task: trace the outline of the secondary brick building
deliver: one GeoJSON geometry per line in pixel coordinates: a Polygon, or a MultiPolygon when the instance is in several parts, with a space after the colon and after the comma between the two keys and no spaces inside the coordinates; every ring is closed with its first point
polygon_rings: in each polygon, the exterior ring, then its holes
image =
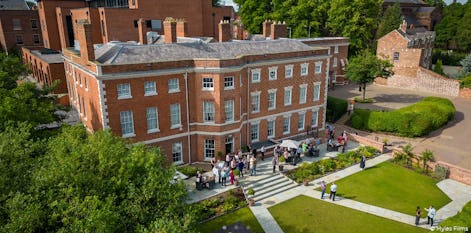
{"type": "Polygon", "coordinates": [[[24,0],[2,0],[0,3],[0,50],[7,51],[13,49],[19,49],[23,46],[40,46],[42,43],[40,28],[39,23],[38,11],[29,9],[29,8],[24,0]]]}
{"type": "MultiPolygon", "coordinates": [[[[142,1],[138,0],[118,0],[114,1],[104,0],[39,0],[38,4],[40,23],[44,41],[43,45],[46,50],[42,49],[35,50],[23,49],[26,64],[41,70],[32,74],[37,81],[44,84],[44,79],[36,74],[47,74],[59,67],[57,60],[62,59],[60,54],[53,55],[46,49],[58,50],[69,47],[79,47],[77,41],[78,36],[77,21],[87,20],[93,28],[92,40],[94,44],[100,44],[112,41],[139,41],[139,33],[145,35],[151,31],[157,34],[163,34],[162,21],[169,16],[185,20],[185,27],[179,29],[181,36],[211,36],[217,38],[217,23],[221,20],[231,20],[236,16],[232,7],[212,7],[212,0],[167,0],[163,1],[151,0],[142,1]],[[32,65],[38,61],[42,61],[42,66],[32,65]],[[46,56],[42,56],[42,51],[48,51],[46,56]],[[139,19],[143,21],[142,25],[137,24],[139,19]],[[52,59],[53,63],[47,63],[52,59]]],[[[48,78],[65,82],[65,72],[63,67],[61,71],[53,72],[48,78]]],[[[62,93],[63,89],[57,89],[56,93],[62,93]]]]}
{"type": "Polygon", "coordinates": [[[176,43],[176,22],[164,21],[166,43],[148,45],[114,42],[93,46],[93,26],[78,20],[79,51],[69,47],[63,50],[66,70],[66,77],[71,104],[78,109],[83,123],[91,131],[110,129],[116,134],[135,142],[140,142],[161,147],[171,161],[177,164],[205,160],[213,157],[219,152],[234,151],[248,144],[287,137],[305,133],[307,128],[315,127],[324,128],[327,84],[331,57],[328,47],[311,47],[297,40],[278,39],[286,30],[286,25],[273,25],[276,32],[271,40],[257,41],[230,41],[230,23],[224,22],[219,23],[220,43],[207,43],[195,39],[191,42],[176,43]]]}
{"type": "Polygon", "coordinates": [[[435,25],[437,25],[441,19],[441,13],[439,8],[430,6],[429,4],[424,1],[420,0],[383,0],[383,13],[388,6],[392,6],[394,3],[398,2],[401,10],[401,14],[406,21],[409,25],[413,25],[417,28],[419,27],[423,27],[427,30],[434,30],[435,25]]]}

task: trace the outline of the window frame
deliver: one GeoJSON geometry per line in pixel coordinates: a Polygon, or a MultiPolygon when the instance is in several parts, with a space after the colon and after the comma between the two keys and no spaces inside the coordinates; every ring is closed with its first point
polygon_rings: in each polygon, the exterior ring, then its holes
{"type": "Polygon", "coordinates": [[[284,116],[283,119],[283,135],[289,134],[290,132],[290,124],[291,126],[290,119],[291,121],[291,116],[284,116]],[[287,119],[287,123],[286,125],[286,121],[287,119]],[[286,131],[285,129],[286,127],[286,131]]]}
{"type": "Polygon", "coordinates": [[[234,76],[227,76],[225,77],[224,78],[224,90],[230,90],[235,89],[234,82],[234,76]],[[232,83],[232,85],[225,85],[228,83],[232,83]],[[231,81],[227,80],[230,79],[231,79],[231,81]]]}
{"type": "Polygon", "coordinates": [[[251,123],[251,129],[250,134],[251,138],[251,142],[258,142],[260,138],[260,131],[259,133],[260,127],[260,123],[251,123]],[[256,128],[256,130],[253,129],[256,128]],[[255,136],[257,137],[254,137],[255,136]]]}
{"type": "Polygon", "coordinates": [[[31,24],[31,28],[34,29],[38,29],[38,23],[36,19],[30,19],[31,24]]]}
{"type": "Polygon", "coordinates": [[[318,127],[318,118],[319,110],[315,109],[316,110],[312,110],[311,125],[311,127],[318,127]],[[315,123],[314,120],[315,119],[316,119],[315,123]],[[314,117],[315,115],[315,118],[314,117]]]}
{"type": "Polygon", "coordinates": [[[251,113],[259,113],[260,111],[260,92],[252,92],[251,95],[251,113]],[[256,104],[257,108],[255,110],[254,107],[254,97],[257,97],[257,101],[256,104]]]}
{"type": "Polygon", "coordinates": [[[24,40],[23,35],[19,34],[15,35],[15,41],[17,45],[24,45],[24,40]]]}
{"type": "Polygon", "coordinates": [[[269,67],[268,77],[270,81],[275,80],[277,80],[277,71],[278,67],[274,66],[276,67],[269,67]],[[273,76],[272,78],[272,74],[273,72],[273,76]]]}
{"type": "Polygon", "coordinates": [[[170,128],[173,129],[182,127],[181,120],[181,108],[180,103],[170,104],[170,128]],[[178,109],[178,116],[176,113],[172,113],[172,110],[175,110],[178,109]],[[177,122],[174,122],[174,120],[178,120],[178,124],[177,122]],[[179,117],[177,119],[173,118],[175,117],[179,117]],[[173,108],[173,107],[179,107],[174,109],[173,108]]]}
{"type": "Polygon", "coordinates": [[[233,122],[234,120],[234,103],[235,103],[234,99],[229,99],[231,100],[225,100],[224,102],[225,118],[225,122],[233,122]],[[231,108],[229,112],[231,114],[228,114],[228,103],[230,103],[231,108]],[[227,117],[230,116],[229,118],[227,117]]]}
{"type": "Polygon", "coordinates": [[[307,101],[307,93],[308,85],[306,84],[303,84],[299,85],[299,104],[305,104],[307,101]],[[304,90],[304,94],[305,95],[300,95],[303,93],[302,90],[304,90]]]}
{"type": "Polygon", "coordinates": [[[394,52],[393,55],[393,62],[398,62],[400,57],[400,53],[398,52],[394,52]]]}
{"type": "Polygon", "coordinates": [[[338,65],[338,61],[337,57],[334,57],[333,60],[333,67],[337,67],[338,65]]]}
{"type": "Polygon", "coordinates": [[[180,92],[179,79],[180,78],[172,78],[174,79],[169,79],[168,82],[168,93],[175,93],[180,92]],[[175,84],[175,83],[170,83],[174,81],[176,80],[176,87],[177,88],[170,88],[173,87],[175,84]]]}
{"type": "Polygon", "coordinates": [[[284,106],[291,106],[292,104],[292,86],[288,86],[290,87],[285,87],[284,90],[284,106]],[[287,102],[287,91],[289,91],[289,99],[288,97],[289,102],[287,102]]]}
{"type": "MultiPolygon", "coordinates": [[[[160,131],[159,127],[158,116],[158,108],[156,107],[150,107],[146,108],[146,114],[147,132],[148,134],[151,133],[159,132],[160,131]],[[150,120],[149,118],[149,110],[154,110],[155,115],[155,119],[151,118],[150,120]],[[154,121],[151,123],[155,124],[155,126],[154,128],[150,128],[150,121],[154,121]]],[[[152,117],[154,117],[153,115],[152,117]]]]}
{"type": "Polygon", "coordinates": [[[293,77],[293,67],[295,66],[291,65],[285,65],[285,78],[287,78],[288,79],[293,77]],[[290,71],[288,75],[288,70],[290,71]]]}
{"type": "Polygon", "coordinates": [[[144,83],[144,96],[153,96],[159,94],[157,93],[157,89],[156,82],[154,81],[147,81],[145,82],[144,83]],[[148,84],[152,84],[152,88],[151,86],[149,90],[148,89],[147,83],[148,84]]]}
{"type": "Polygon", "coordinates": [[[315,65],[314,73],[317,74],[321,74],[322,72],[322,61],[318,61],[320,62],[316,62],[315,65]]]}
{"type": "Polygon", "coordinates": [[[277,96],[276,98],[277,89],[271,89],[269,90],[268,91],[268,110],[275,110],[276,108],[276,102],[277,96]],[[271,101],[270,100],[270,96],[273,95],[273,101],[271,101]],[[270,103],[272,102],[273,104],[273,106],[269,106],[271,105],[270,103]]]}
{"type": "Polygon", "coordinates": [[[309,74],[309,63],[303,63],[299,66],[301,66],[300,73],[300,75],[301,77],[306,76],[309,74]],[[303,69],[305,69],[305,72],[303,72],[303,69]]]}
{"type": "Polygon", "coordinates": [[[120,121],[122,137],[124,138],[133,137],[135,136],[134,122],[133,119],[133,112],[130,110],[126,110],[128,111],[121,111],[120,114],[120,121]],[[131,131],[129,132],[126,131],[127,127],[130,127],[126,124],[130,124],[130,126],[131,131]],[[123,116],[123,114],[130,114],[127,116],[123,116]]]}
{"type": "Polygon", "coordinates": [[[267,123],[267,137],[268,139],[276,137],[275,136],[275,130],[276,122],[273,118],[272,120],[268,120],[267,123]],[[271,128],[272,134],[270,134],[270,123],[272,123],[272,127],[271,128]]]}
{"type": "Polygon", "coordinates": [[[40,44],[41,41],[40,36],[39,34],[32,34],[33,44],[40,44]],[[37,37],[37,41],[36,39],[37,37]]]}
{"type": "Polygon", "coordinates": [[[172,143],[172,160],[174,164],[182,164],[183,162],[183,146],[182,142],[174,142],[176,143],[172,143]],[[180,159],[176,161],[175,159],[176,155],[180,158],[180,159]],[[177,148],[177,152],[176,150],[177,148]]]}
{"type": "Polygon", "coordinates": [[[251,72],[251,82],[254,83],[260,83],[261,81],[261,69],[252,69],[251,72]],[[254,75],[255,76],[259,77],[256,79],[254,79],[254,75]]]}
{"type": "Polygon", "coordinates": [[[318,101],[320,100],[321,84],[320,82],[315,82],[313,88],[314,88],[313,91],[313,101],[318,101]],[[318,90],[316,94],[316,86],[318,90]]]}
{"type": "MultiPolygon", "coordinates": [[[[121,83],[117,84],[117,99],[121,100],[122,99],[128,99],[132,98],[131,90],[131,86],[130,83],[121,83]],[[123,91],[124,89],[120,87],[126,87],[127,90],[124,94],[123,91]]],[[[81,77],[79,77],[80,83],[81,86],[81,77]]]]}
{"type": "Polygon", "coordinates": [[[21,23],[21,19],[13,18],[12,21],[12,30],[15,31],[19,31],[23,30],[22,27],[21,23]]]}
{"type": "Polygon", "coordinates": [[[203,101],[203,121],[206,122],[215,122],[215,105],[214,101],[210,100],[211,101],[203,101]]]}
{"type": "Polygon", "coordinates": [[[205,139],[204,144],[204,158],[206,159],[210,159],[215,157],[215,140],[213,139],[205,139]]]}
{"type": "Polygon", "coordinates": [[[214,78],[212,77],[203,77],[202,80],[202,90],[205,91],[213,91],[214,89],[214,78]]]}
{"type": "Polygon", "coordinates": [[[298,131],[302,131],[304,130],[306,125],[305,122],[306,113],[305,112],[301,112],[299,113],[298,114],[298,131]],[[300,127],[300,122],[302,122],[302,127],[300,127]],[[302,120],[301,118],[302,115],[302,120]]]}

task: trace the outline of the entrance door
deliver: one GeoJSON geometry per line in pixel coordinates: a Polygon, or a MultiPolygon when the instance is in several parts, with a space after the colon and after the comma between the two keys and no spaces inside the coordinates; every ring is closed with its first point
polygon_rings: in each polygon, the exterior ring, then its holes
{"type": "Polygon", "coordinates": [[[228,137],[230,138],[226,138],[225,141],[226,154],[233,152],[234,152],[233,147],[233,137],[228,137]]]}

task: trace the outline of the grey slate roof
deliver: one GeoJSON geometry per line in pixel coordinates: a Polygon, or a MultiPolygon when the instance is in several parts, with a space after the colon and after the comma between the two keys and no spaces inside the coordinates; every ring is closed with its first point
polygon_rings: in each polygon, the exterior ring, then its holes
{"type": "Polygon", "coordinates": [[[256,41],[241,41],[218,43],[201,43],[203,42],[189,43],[157,44],[149,45],[138,45],[127,43],[109,43],[104,45],[99,48],[95,49],[95,56],[97,61],[103,64],[121,64],[144,63],[150,63],[164,61],[186,60],[197,59],[230,59],[239,57],[243,55],[269,54],[302,51],[310,51],[314,48],[295,40],[282,39],[278,40],[256,41]]]}
{"type": "Polygon", "coordinates": [[[0,0],[0,10],[30,10],[28,6],[25,1],[26,0],[0,0]]]}

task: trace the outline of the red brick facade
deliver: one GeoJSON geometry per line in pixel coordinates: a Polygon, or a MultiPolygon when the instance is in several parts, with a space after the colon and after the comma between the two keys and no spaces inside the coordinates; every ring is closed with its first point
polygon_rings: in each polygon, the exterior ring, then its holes
{"type": "Polygon", "coordinates": [[[11,49],[19,49],[23,46],[33,47],[37,47],[41,46],[43,42],[40,29],[40,24],[38,15],[38,11],[30,10],[0,10],[0,50],[7,51],[11,49]]]}
{"type": "MultiPolygon", "coordinates": [[[[202,58],[145,63],[103,64],[97,61],[89,60],[70,49],[64,49],[67,82],[71,105],[78,109],[83,123],[92,131],[110,128],[113,132],[126,138],[133,142],[140,142],[161,147],[167,155],[169,160],[178,164],[205,160],[226,150],[235,151],[246,145],[259,141],[284,138],[304,133],[310,128],[314,113],[314,124],[323,129],[325,120],[326,85],[330,64],[328,47],[306,47],[306,51],[300,51],[246,55],[229,59],[202,59],[202,58]],[[148,124],[148,108],[157,108],[157,127],[149,131],[148,124]],[[172,109],[179,105],[179,124],[172,124],[172,109]],[[155,82],[155,93],[146,93],[145,88],[148,82],[155,82]],[[129,87],[129,95],[119,98],[121,86],[129,87]],[[174,91],[169,90],[170,80],[178,80],[178,88],[174,91]],[[211,115],[203,111],[205,102],[211,104],[211,115]],[[275,93],[275,99],[269,104],[269,93],[275,93]],[[252,79],[253,73],[259,73],[259,81],[252,79]],[[268,121],[271,125],[270,130],[271,136],[268,136],[268,121]],[[132,121],[132,130],[125,125],[132,121]],[[211,80],[210,85],[203,80],[211,80]],[[283,125],[289,118],[289,124],[283,125]]],[[[86,54],[84,43],[91,40],[85,33],[80,42],[81,54],[86,54]]],[[[273,41],[258,42],[270,45],[273,41]]],[[[171,54],[171,47],[164,44],[157,46],[167,46],[171,54]]],[[[224,42],[228,43],[248,43],[246,42],[224,42]]]]}

